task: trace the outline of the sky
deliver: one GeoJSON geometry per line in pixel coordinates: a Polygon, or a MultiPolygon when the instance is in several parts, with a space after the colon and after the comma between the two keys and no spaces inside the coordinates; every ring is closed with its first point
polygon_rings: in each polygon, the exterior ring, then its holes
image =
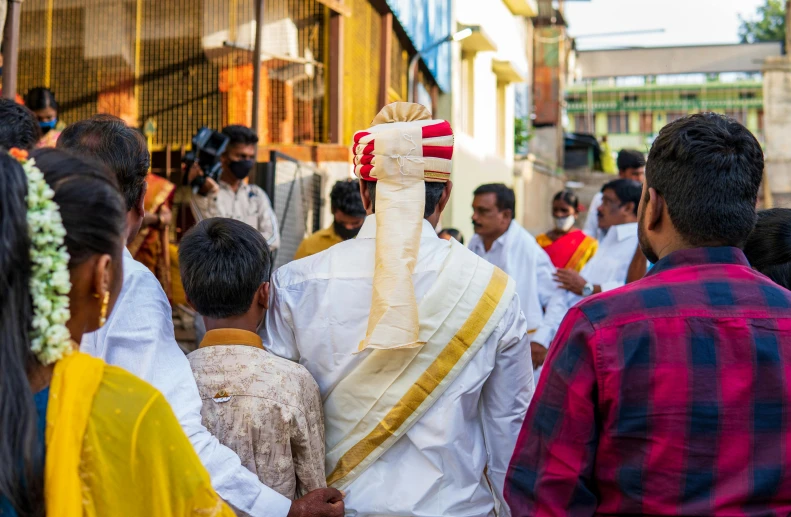
{"type": "Polygon", "coordinates": [[[765,0],[604,0],[574,1],[566,0],[565,5],[566,16],[569,26],[569,34],[573,37],[596,34],[651,29],[665,29],[665,33],[608,37],[587,37],[577,39],[577,48],[581,50],[603,48],[642,46],[661,46],[738,43],[739,14],[746,18],[753,18],[757,8],[765,0]]]}

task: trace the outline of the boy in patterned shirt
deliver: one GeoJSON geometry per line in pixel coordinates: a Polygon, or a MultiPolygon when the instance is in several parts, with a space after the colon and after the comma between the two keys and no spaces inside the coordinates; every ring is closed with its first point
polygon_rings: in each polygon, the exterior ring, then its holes
{"type": "Polygon", "coordinates": [[[261,233],[243,222],[224,218],[211,218],[198,223],[182,240],[179,253],[181,273],[185,291],[190,304],[203,318],[208,331],[197,349],[188,356],[203,402],[202,424],[225,445],[237,453],[246,467],[258,475],[263,483],[291,499],[325,486],[324,422],[318,385],[303,366],[278,357],[266,351],[257,333],[269,304],[269,279],[271,271],[271,253],[261,233]]]}

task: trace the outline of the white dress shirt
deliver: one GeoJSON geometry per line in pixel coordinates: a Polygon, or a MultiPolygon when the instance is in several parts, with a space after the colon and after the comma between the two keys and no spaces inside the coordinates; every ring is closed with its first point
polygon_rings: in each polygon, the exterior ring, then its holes
{"type": "Polygon", "coordinates": [[[500,268],[515,280],[522,308],[526,318],[529,332],[534,332],[541,325],[544,309],[558,288],[553,278],[555,270],[550,258],[529,232],[513,220],[507,231],[493,243],[489,251],[486,251],[482,239],[475,233],[469,244],[469,249],[492,264],[500,268]]]}
{"type": "MultiPolygon", "coordinates": [[[[587,282],[601,287],[602,293],[625,285],[629,267],[633,258],[638,245],[638,223],[627,223],[610,228],[602,241],[600,241],[598,250],[592,259],[585,265],[580,274],[587,282]]],[[[553,296],[546,311],[542,325],[531,340],[545,346],[549,346],[563,319],[570,308],[584,298],[564,289],[558,289],[557,293],[553,296]]]]}
{"type": "Polygon", "coordinates": [[[604,239],[605,232],[600,229],[598,223],[598,208],[602,205],[603,196],[603,192],[597,192],[591,201],[588,211],[587,217],[582,231],[587,235],[600,241],[604,239]]]}
{"type": "Polygon", "coordinates": [[[221,497],[235,507],[255,517],[286,517],[292,502],[261,483],[257,476],[244,467],[235,453],[221,444],[202,424],[201,414],[202,402],[188,360],[175,340],[170,304],[157,278],[142,264],[134,260],[128,250],[124,247],[123,264],[123,286],[115,306],[105,325],[95,332],[84,335],[81,344],[81,351],[103,359],[109,364],[119,366],[150,383],[166,397],[182,427],[210,475],[214,488],[221,497]]]}
{"type": "Polygon", "coordinates": [[[246,223],[261,232],[271,250],[277,250],[280,245],[280,236],[278,222],[270,200],[266,192],[257,185],[242,182],[235,193],[230,184],[219,179],[218,183],[219,189],[215,192],[206,195],[194,194],[192,198],[192,207],[196,217],[199,221],[208,218],[221,217],[231,218],[246,223]]]}
{"type": "MultiPolygon", "coordinates": [[[[525,337],[527,327],[516,295],[484,345],[438,399],[402,437],[345,489],[346,516],[459,516],[480,517],[492,515],[497,504],[502,515],[510,515],[502,495],[505,474],[533,391],[530,349],[525,337]]],[[[375,214],[367,217],[356,239],[340,243],[323,252],[285,265],[273,277],[272,302],[266,320],[268,348],[278,355],[301,362],[315,378],[324,398],[371,350],[356,353],[359,342],[365,337],[372,294],[376,227],[375,214]]],[[[418,257],[413,276],[415,293],[419,302],[435,281],[450,250],[451,243],[438,238],[431,224],[424,220],[418,257]]]]}

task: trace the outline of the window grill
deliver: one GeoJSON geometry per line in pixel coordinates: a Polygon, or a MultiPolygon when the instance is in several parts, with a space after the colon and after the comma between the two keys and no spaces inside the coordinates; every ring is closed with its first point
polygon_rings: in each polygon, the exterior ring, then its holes
{"type": "MultiPolygon", "coordinates": [[[[117,115],[136,127],[148,127],[154,149],[170,146],[188,146],[193,133],[202,125],[218,128],[234,123],[251,125],[252,113],[253,46],[255,27],[253,0],[28,0],[22,4],[20,43],[19,88],[21,94],[36,86],[50,86],[60,105],[60,118],[68,124],[99,112],[117,115]]],[[[316,0],[268,0],[265,4],[263,41],[260,134],[262,143],[284,144],[326,142],[325,103],[327,9],[316,0]]]]}

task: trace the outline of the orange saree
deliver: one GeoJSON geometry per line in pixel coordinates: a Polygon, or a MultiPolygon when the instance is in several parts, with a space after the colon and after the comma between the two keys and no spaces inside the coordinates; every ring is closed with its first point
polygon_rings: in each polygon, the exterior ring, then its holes
{"type": "Polygon", "coordinates": [[[537,242],[545,251],[549,256],[554,266],[558,268],[567,269],[572,269],[578,272],[581,271],[584,266],[594,255],[598,247],[598,242],[594,239],[586,235],[580,230],[574,230],[554,241],[549,238],[547,234],[542,234],[537,237],[537,242]]]}
{"type": "MultiPolygon", "coordinates": [[[[141,229],[137,236],[128,248],[134,258],[148,267],[158,278],[169,299],[172,299],[170,252],[170,243],[168,227],[161,229],[154,226],[150,226],[141,229]]],[[[146,179],[148,186],[144,202],[146,213],[158,213],[163,206],[171,208],[175,188],[174,184],[156,175],[149,173],[146,179]]]]}

